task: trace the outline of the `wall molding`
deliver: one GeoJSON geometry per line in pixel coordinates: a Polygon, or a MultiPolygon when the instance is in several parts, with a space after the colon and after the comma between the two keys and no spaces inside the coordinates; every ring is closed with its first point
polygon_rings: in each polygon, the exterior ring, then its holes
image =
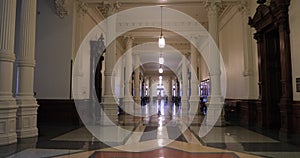
{"type": "Polygon", "coordinates": [[[227,7],[222,15],[219,19],[219,31],[218,29],[219,33],[232,19],[235,15],[239,12],[237,7],[235,6],[231,6],[227,7]]]}

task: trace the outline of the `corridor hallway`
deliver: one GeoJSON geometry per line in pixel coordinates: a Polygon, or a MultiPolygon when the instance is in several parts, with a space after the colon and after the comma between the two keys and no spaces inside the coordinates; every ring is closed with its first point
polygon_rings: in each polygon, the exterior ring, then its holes
{"type": "MultiPolygon", "coordinates": [[[[183,116],[181,112],[181,106],[164,100],[160,102],[153,100],[153,104],[147,104],[141,107],[142,117],[136,117],[126,114],[119,115],[119,125],[123,130],[133,131],[128,134],[119,131],[120,137],[113,140],[107,140],[107,142],[101,142],[88,131],[86,127],[55,126],[41,126],[37,144],[30,144],[30,140],[19,143],[15,149],[15,154],[9,156],[10,158],[19,157],[63,157],[80,158],[89,157],[93,158],[112,157],[122,157],[126,158],[139,157],[155,158],[164,157],[168,158],[197,157],[220,157],[224,158],[249,157],[300,157],[300,148],[294,145],[282,143],[277,140],[257,133],[238,126],[214,127],[208,134],[203,137],[199,138],[199,129],[203,122],[204,116],[199,114],[195,116],[188,127],[185,123],[188,118],[183,116]]],[[[110,131],[108,134],[116,132],[108,127],[104,126],[100,128],[110,131]]]]}

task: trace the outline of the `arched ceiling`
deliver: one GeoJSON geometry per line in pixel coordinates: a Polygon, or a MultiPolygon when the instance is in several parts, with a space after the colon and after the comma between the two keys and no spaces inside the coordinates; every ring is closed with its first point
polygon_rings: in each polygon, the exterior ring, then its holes
{"type": "MultiPolygon", "coordinates": [[[[108,2],[118,2],[118,11],[126,10],[132,8],[144,6],[162,6],[177,10],[178,11],[188,15],[196,20],[203,26],[207,29],[208,23],[208,16],[206,6],[208,2],[221,2],[218,4],[224,4],[224,6],[236,3],[236,2],[240,0],[118,0],[120,1],[112,0],[80,0],[87,3],[88,3],[90,7],[94,5],[98,7],[108,2]]],[[[190,42],[179,35],[170,31],[164,30],[163,29],[163,33],[166,38],[166,44],[178,50],[165,51],[163,55],[165,59],[165,64],[167,69],[167,67],[173,71],[178,67],[181,61],[182,56],[177,52],[180,52],[184,54],[188,54],[190,50],[190,42]]],[[[126,33],[126,34],[134,37],[134,46],[140,45],[144,43],[153,42],[157,43],[158,37],[160,34],[160,29],[156,28],[141,28],[126,33]]],[[[158,59],[160,51],[153,48],[152,51],[148,51],[152,49],[140,49],[139,51],[140,53],[141,63],[145,71],[155,71],[159,69],[158,59]],[[147,62],[147,60],[151,61],[153,62],[147,62]]],[[[122,20],[126,23],[127,19],[122,20]]],[[[160,18],[160,16],[157,17],[160,18]]]]}

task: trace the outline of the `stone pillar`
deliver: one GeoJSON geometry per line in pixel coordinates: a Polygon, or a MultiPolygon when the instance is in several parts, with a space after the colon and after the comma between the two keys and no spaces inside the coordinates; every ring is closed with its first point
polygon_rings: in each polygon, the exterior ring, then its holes
{"type": "MultiPolygon", "coordinates": [[[[218,50],[216,49],[212,43],[210,43],[209,46],[210,54],[214,55],[211,55],[209,61],[214,63],[208,63],[210,66],[210,76],[211,90],[211,94],[209,98],[209,108],[207,112],[207,124],[209,125],[213,125],[212,119],[213,120],[217,120],[217,121],[214,125],[217,126],[224,126],[225,124],[224,120],[223,107],[223,99],[221,95],[221,85],[220,77],[221,73],[220,66],[220,54],[218,50]],[[221,110],[221,114],[219,113],[221,110]]],[[[215,2],[211,2],[210,4],[209,2],[207,8],[208,12],[208,16],[209,32],[212,38],[218,47],[219,43],[218,42],[218,14],[219,8],[215,2]]]]}
{"type": "Polygon", "coordinates": [[[134,81],[135,97],[134,96],[135,104],[135,116],[140,116],[141,114],[141,104],[140,87],[140,57],[139,53],[136,52],[134,56],[135,56],[135,60],[134,81]]]}
{"type": "Polygon", "coordinates": [[[198,92],[198,85],[197,70],[197,51],[195,47],[191,44],[191,56],[190,60],[191,64],[190,63],[191,81],[191,93],[190,100],[189,100],[191,112],[196,113],[198,108],[200,97],[199,99],[198,92]]]}
{"type": "Polygon", "coordinates": [[[16,116],[17,108],[15,100],[12,96],[13,67],[13,63],[15,59],[14,48],[15,30],[16,8],[16,0],[1,0],[0,3],[0,45],[0,105],[0,145],[10,144],[17,142],[16,127],[16,116]]]}
{"type": "Polygon", "coordinates": [[[21,4],[20,23],[20,34],[18,40],[19,40],[16,53],[17,80],[16,87],[16,99],[18,107],[17,114],[17,134],[18,138],[24,138],[33,137],[38,135],[37,122],[37,111],[38,105],[34,97],[33,86],[34,81],[35,55],[35,43],[36,21],[36,0],[23,0],[21,4]]]}
{"type": "Polygon", "coordinates": [[[167,87],[166,88],[167,90],[168,102],[172,101],[172,77],[165,77],[167,82],[167,87]]]}
{"type": "Polygon", "coordinates": [[[252,34],[250,26],[248,24],[249,17],[251,16],[250,13],[248,5],[247,0],[242,0],[239,5],[238,8],[242,15],[243,20],[242,24],[243,24],[243,42],[244,62],[244,70],[243,74],[246,79],[248,83],[247,89],[248,88],[249,89],[248,96],[249,99],[254,99],[256,98],[255,93],[255,87],[257,87],[255,83],[254,73],[254,69],[253,69],[255,66],[253,61],[252,42],[252,34]]]}
{"type": "MultiPolygon", "coordinates": [[[[109,18],[111,19],[107,21],[106,38],[107,43],[105,44],[109,44],[107,48],[106,47],[105,60],[105,70],[104,74],[105,82],[104,94],[103,99],[102,106],[105,113],[109,118],[112,122],[116,123],[118,122],[118,118],[117,113],[118,115],[118,104],[114,98],[113,92],[115,87],[111,85],[115,85],[114,80],[115,80],[112,76],[113,69],[116,61],[116,19],[114,18],[109,18]]],[[[103,4],[104,9],[106,17],[108,17],[112,15],[117,11],[118,7],[117,3],[108,2],[108,3],[103,4]]],[[[108,122],[104,120],[105,122],[102,123],[107,124],[108,124],[108,122]]]]}
{"type": "Polygon", "coordinates": [[[172,95],[175,97],[179,96],[178,95],[178,89],[177,91],[178,87],[177,83],[177,79],[175,76],[172,80],[172,95]],[[173,87],[174,85],[175,87],[174,91],[175,89],[175,93],[174,94],[173,87]]]}
{"type": "MultiPolygon", "coordinates": [[[[149,95],[149,103],[153,103],[152,102],[153,98],[152,89],[152,85],[153,81],[152,83],[152,77],[149,77],[149,85],[148,89],[149,95]]],[[[151,105],[152,104],[150,104],[150,105],[151,105]]]]}
{"type": "Polygon", "coordinates": [[[131,49],[133,45],[133,42],[134,38],[129,36],[127,36],[125,37],[126,41],[126,59],[125,63],[126,67],[125,76],[125,92],[124,101],[125,111],[128,113],[133,115],[134,113],[134,104],[131,92],[132,80],[132,51],[131,49]]]}
{"type": "Polygon", "coordinates": [[[188,70],[187,63],[187,59],[185,55],[182,55],[182,69],[181,67],[182,71],[182,91],[181,102],[182,114],[187,114],[189,109],[188,104],[188,76],[187,72],[188,74],[187,68],[188,70]]]}
{"type": "Polygon", "coordinates": [[[120,92],[119,96],[121,106],[122,105],[124,105],[124,102],[123,102],[125,94],[124,91],[125,85],[124,74],[125,76],[124,66],[126,61],[124,60],[127,60],[123,58],[120,65],[119,64],[120,76],[120,84],[119,82],[120,87],[119,87],[120,89],[119,94],[120,92]]]}
{"type": "Polygon", "coordinates": [[[134,79],[135,95],[135,101],[137,104],[140,103],[141,99],[139,98],[141,97],[140,94],[140,66],[139,68],[140,64],[140,57],[139,53],[135,53],[135,59],[136,65],[135,63],[135,68],[134,73],[135,71],[134,79]]]}

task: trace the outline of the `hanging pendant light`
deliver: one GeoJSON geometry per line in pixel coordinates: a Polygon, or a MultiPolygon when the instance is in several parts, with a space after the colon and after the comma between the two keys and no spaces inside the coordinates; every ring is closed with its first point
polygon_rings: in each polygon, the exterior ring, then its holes
{"type": "Polygon", "coordinates": [[[165,39],[162,33],[162,10],[163,6],[161,6],[161,33],[159,38],[158,43],[159,48],[164,48],[165,46],[165,39]]]}
{"type": "Polygon", "coordinates": [[[163,69],[162,68],[160,64],[159,73],[163,73],[163,69]]]}

